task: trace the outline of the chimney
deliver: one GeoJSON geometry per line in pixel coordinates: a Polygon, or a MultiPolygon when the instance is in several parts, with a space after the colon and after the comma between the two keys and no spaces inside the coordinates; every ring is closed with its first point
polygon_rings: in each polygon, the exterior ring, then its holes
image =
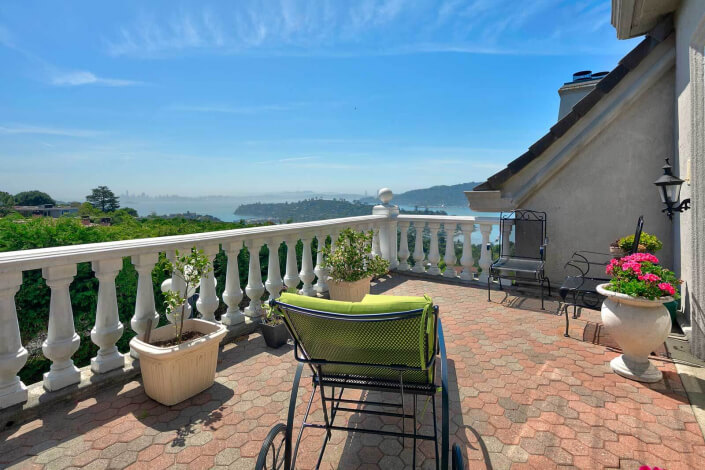
{"type": "Polygon", "coordinates": [[[594,73],[588,70],[586,71],[580,71],[573,74],[573,80],[564,84],[558,91],[560,98],[560,103],[558,121],[571,111],[574,105],[595,88],[597,84],[608,72],[600,72],[594,73]]]}

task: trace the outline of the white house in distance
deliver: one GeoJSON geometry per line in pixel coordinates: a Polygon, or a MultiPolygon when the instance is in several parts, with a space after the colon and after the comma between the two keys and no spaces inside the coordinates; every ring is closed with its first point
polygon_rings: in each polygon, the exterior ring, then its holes
{"type": "Polygon", "coordinates": [[[522,208],[547,211],[550,242],[547,259],[547,273],[557,285],[565,275],[563,265],[575,250],[607,251],[609,243],[616,238],[633,232],[638,216],[644,215],[645,231],[657,235],[665,244],[659,255],[664,265],[673,267],[684,280],[682,310],[691,327],[685,328],[690,337],[691,352],[705,360],[705,60],[705,0],[612,0],[612,23],[620,40],[644,35],[644,39],[607,75],[566,85],[561,91],[562,108],[559,121],[525,153],[466,195],[472,209],[478,211],[498,211],[522,208]],[[691,209],[674,215],[672,223],[662,211],[664,207],[654,182],[662,173],[665,158],[670,158],[675,174],[684,180],[680,200],[691,198],[691,209]]]}

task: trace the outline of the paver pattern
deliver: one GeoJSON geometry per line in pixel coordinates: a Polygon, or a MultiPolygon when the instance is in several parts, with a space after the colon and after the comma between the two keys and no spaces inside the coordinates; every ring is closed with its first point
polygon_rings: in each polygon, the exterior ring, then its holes
{"type": "MultiPolygon", "coordinates": [[[[664,381],[646,386],[612,374],[608,363],[618,352],[583,339],[585,320],[572,321],[571,338],[562,337],[563,318],[555,316],[555,304],[548,304],[546,313],[526,307],[533,302],[495,292],[490,304],[483,289],[396,276],[374,286],[374,293],[409,295],[429,294],[439,306],[446,335],[451,383],[451,432],[454,442],[460,442],[472,468],[513,469],[530,468],[635,469],[644,464],[675,470],[701,468],[705,465],[705,443],[673,364],[660,357],[653,360],[664,373],[664,381]]],[[[216,384],[209,390],[174,407],[165,407],[146,397],[138,380],[77,402],[60,404],[40,418],[0,433],[0,467],[61,469],[68,468],[217,468],[252,469],[263,439],[273,424],[284,421],[295,367],[290,346],[269,350],[256,333],[223,347],[216,384]]],[[[412,456],[411,442],[367,434],[334,432],[321,468],[409,468],[412,456]]],[[[323,433],[311,429],[303,439],[296,468],[310,468],[315,464],[323,433]]],[[[362,426],[398,430],[400,424],[392,419],[356,414],[340,415],[339,419],[362,426]]],[[[433,445],[427,442],[418,445],[417,462],[418,468],[435,468],[433,445]]],[[[428,433],[432,421],[425,403],[419,402],[417,412],[423,415],[421,430],[428,433]]],[[[300,391],[298,413],[303,413],[310,381],[300,391]]],[[[318,401],[313,408],[313,419],[323,417],[318,401]]]]}

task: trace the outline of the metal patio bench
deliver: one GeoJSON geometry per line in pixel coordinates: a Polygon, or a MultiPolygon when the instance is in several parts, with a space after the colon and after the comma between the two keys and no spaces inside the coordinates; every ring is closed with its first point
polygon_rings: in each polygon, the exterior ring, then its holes
{"type": "MultiPolygon", "coordinates": [[[[605,269],[611,259],[615,257],[611,254],[583,250],[574,252],[570,260],[563,266],[567,270],[572,271],[572,275],[566,276],[559,290],[559,294],[562,300],[561,310],[565,313],[565,337],[569,337],[569,317],[568,308],[573,305],[573,319],[578,319],[578,312],[577,308],[579,304],[585,307],[595,309],[601,304],[603,298],[597,291],[596,287],[600,284],[609,282],[611,278],[605,277],[605,269]],[[569,297],[573,302],[567,302],[569,297]]],[[[628,254],[637,253],[644,222],[643,216],[639,216],[637,223],[632,246],[628,254]]]]}
{"type": "Polygon", "coordinates": [[[495,279],[499,281],[499,287],[502,291],[502,279],[510,279],[516,282],[531,282],[540,285],[541,309],[544,309],[544,285],[548,286],[548,295],[551,295],[550,281],[545,275],[544,271],[546,247],[548,243],[546,232],[546,213],[532,210],[515,210],[508,213],[500,213],[500,235],[499,256],[490,266],[487,284],[488,294],[488,301],[491,301],[491,282],[495,279]],[[513,225],[515,237],[513,243],[510,238],[511,229],[505,230],[506,225],[513,225]]]}
{"type": "Polygon", "coordinates": [[[422,440],[434,441],[436,470],[463,469],[462,453],[456,443],[449,452],[449,433],[448,374],[443,330],[437,308],[428,297],[366,296],[362,302],[340,302],[285,293],[279,299],[270,301],[270,305],[283,319],[294,341],[294,357],[298,363],[291,392],[287,423],[276,424],[264,440],[255,469],[295,469],[300,440],[304,431],[311,428],[326,429],[315,469],[320,465],[332,432],[343,431],[374,434],[412,440],[414,448],[412,460],[415,469],[416,459],[416,441],[422,440]],[[356,413],[399,418],[401,432],[337,424],[336,419],[342,413],[356,413]],[[310,370],[313,388],[295,442],[293,438],[298,390],[304,366],[310,370]],[[433,417],[433,434],[418,432],[416,398],[420,396],[430,400],[433,417]],[[342,398],[345,389],[386,392],[378,401],[342,398]],[[309,422],[309,414],[316,392],[319,392],[323,411],[323,422],[309,422]],[[440,440],[435,406],[438,393],[441,400],[440,440]],[[415,411],[410,413],[404,405],[410,394],[415,411]],[[390,393],[398,395],[399,400],[392,400],[390,393]]]}

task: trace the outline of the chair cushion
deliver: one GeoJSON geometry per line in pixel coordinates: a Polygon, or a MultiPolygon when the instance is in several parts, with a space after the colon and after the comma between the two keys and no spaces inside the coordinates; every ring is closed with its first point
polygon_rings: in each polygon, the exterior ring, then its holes
{"type": "MultiPolygon", "coordinates": [[[[420,367],[425,370],[425,358],[435,350],[432,308],[433,304],[431,297],[368,295],[360,302],[346,302],[329,300],[289,293],[283,293],[277,301],[282,303],[298,307],[317,311],[352,315],[402,312],[423,309],[422,317],[411,320],[391,320],[376,324],[368,322],[355,324],[338,319],[336,324],[330,324],[330,320],[310,318],[303,325],[301,316],[294,316],[290,319],[298,324],[298,329],[303,345],[313,355],[322,354],[326,356],[319,359],[340,360],[339,354],[349,360],[356,358],[365,363],[392,364],[400,360],[406,365],[420,367]],[[408,329],[412,320],[417,325],[414,329],[418,332],[418,338],[409,343],[408,329]],[[427,352],[423,347],[427,332],[429,338],[427,352]],[[369,334],[374,334],[376,338],[371,338],[369,334]],[[417,359],[412,361],[414,355],[417,359]]],[[[345,366],[328,366],[329,372],[343,373],[345,366]]],[[[417,379],[429,380],[433,375],[430,373],[421,375],[414,373],[417,379]]],[[[377,376],[381,371],[370,370],[371,374],[377,376]]]]}

